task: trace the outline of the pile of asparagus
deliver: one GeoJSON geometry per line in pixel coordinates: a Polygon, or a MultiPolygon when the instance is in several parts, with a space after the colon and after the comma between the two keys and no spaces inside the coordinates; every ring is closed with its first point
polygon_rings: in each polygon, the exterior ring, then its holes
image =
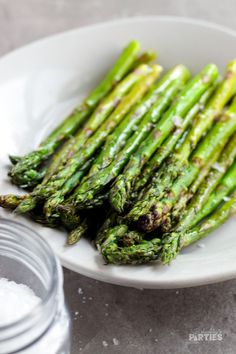
{"type": "Polygon", "coordinates": [[[193,78],[184,65],[178,65],[163,74],[161,66],[153,63],[157,55],[151,50],[140,54],[140,44],[133,40],[122,52],[113,66],[101,82],[84,100],[40,145],[36,150],[22,157],[10,156],[12,166],[9,173],[12,183],[27,190],[27,194],[0,196],[0,205],[20,214],[27,214],[36,221],[52,227],[63,227],[68,230],[67,245],[76,244],[82,236],[89,236],[101,252],[106,263],[127,264],[140,264],[159,259],[163,264],[170,263],[184,247],[200,239],[226,221],[236,210],[236,59],[228,63],[224,77],[220,80],[217,66],[209,63],[193,78]]]}

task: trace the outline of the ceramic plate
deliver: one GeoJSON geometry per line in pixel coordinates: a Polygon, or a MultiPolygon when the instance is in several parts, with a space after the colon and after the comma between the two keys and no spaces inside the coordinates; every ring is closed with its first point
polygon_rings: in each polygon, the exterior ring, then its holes
{"type": "MultiPolygon", "coordinates": [[[[208,63],[215,62],[222,71],[228,61],[236,56],[236,33],[219,26],[193,20],[167,17],[147,17],[130,19],[101,24],[64,33],[33,43],[0,59],[0,160],[1,166],[0,193],[20,192],[7,180],[8,154],[23,154],[35,148],[38,144],[70,111],[98,81],[110,66],[122,48],[132,39],[138,39],[144,48],[154,48],[158,53],[159,62],[167,69],[180,62],[186,65],[195,73],[208,63]]],[[[84,275],[108,282],[129,286],[148,288],[176,288],[211,283],[236,277],[236,237],[235,232],[236,220],[233,218],[223,226],[200,243],[185,249],[177,259],[169,266],[162,266],[157,263],[140,266],[106,266],[98,253],[87,240],[83,239],[75,247],[64,247],[65,237],[63,232],[46,228],[29,221],[22,217],[16,217],[21,221],[28,224],[35,229],[49,242],[64,266],[84,275]]],[[[13,217],[10,213],[0,210],[1,215],[13,217]]]]}

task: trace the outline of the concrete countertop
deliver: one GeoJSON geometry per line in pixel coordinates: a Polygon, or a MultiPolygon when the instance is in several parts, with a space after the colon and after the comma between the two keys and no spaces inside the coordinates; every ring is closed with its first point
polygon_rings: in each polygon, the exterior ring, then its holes
{"type": "MultiPolygon", "coordinates": [[[[73,339],[72,354],[147,354],[164,353],[179,354],[189,353],[198,354],[212,353],[236,354],[236,280],[213,285],[177,290],[139,290],[107,284],[84,277],[70,271],[64,270],[66,298],[70,308],[73,320],[73,339]],[[212,330],[217,331],[217,340],[195,342],[191,340],[195,334],[206,333],[212,330]]],[[[36,39],[64,30],[103,21],[131,16],[148,15],[171,15],[192,17],[212,21],[236,29],[235,15],[236,11],[236,4],[235,0],[133,0],[10,0],[0,0],[0,51],[1,55],[36,39]]]]}

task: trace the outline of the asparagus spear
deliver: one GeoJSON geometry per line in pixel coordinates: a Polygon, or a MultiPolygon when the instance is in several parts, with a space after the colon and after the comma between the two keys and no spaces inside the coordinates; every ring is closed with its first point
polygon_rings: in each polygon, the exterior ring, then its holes
{"type": "Polygon", "coordinates": [[[224,223],[227,219],[236,213],[236,193],[234,192],[230,199],[226,202],[217,210],[202,223],[200,225],[193,228],[189,230],[175,232],[165,235],[163,241],[163,245],[161,255],[161,259],[164,264],[169,264],[179,253],[182,248],[186,247],[195,242],[201,239],[224,223]]]}
{"type": "MultiPolygon", "coordinates": [[[[201,214],[201,209],[203,209],[210,195],[214,190],[220,181],[223,176],[232,164],[236,156],[236,134],[234,134],[224,149],[217,162],[213,166],[209,174],[205,180],[201,184],[197,192],[194,196],[189,205],[186,209],[178,224],[176,228],[179,231],[183,229],[189,228],[194,226],[197,222],[201,220],[199,217],[201,214]]],[[[227,176],[226,179],[227,182],[227,176]]]]}
{"type": "Polygon", "coordinates": [[[166,191],[181,172],[185,170],[188,164],[189,156],[196,146],[201,136],[203,136],[222,110],[225,105],[232,97],[236,91],[236,59],[228,64],[224,80],[220,83],[216,91],[207,104],[205,109],[197,116],[192,127],[189,132],[184,141],[174,153],[169,160],[164,163],[153,179],[149,187],[140,201],[135,204],[129,213],[127,217],[130,221],[136,221],[148,212],[151,207],[156,203],[157,199],[162,197],[164,192],[166,191]]]}
{"type": "Polygon", "coordinates": [[[150,49],[140,54],[136,60],[131,68],[132,71],[134,69],[141,64],[149,64],[157,59],[157,53],[154,51],[150,49]]]}
{"type": "MultiPolygon", "coordinates": [[[[109,163],[104,163],[103,169],[84,181],[84,183],[76,189],[75,193],[74,206],[80,207],[84,208],[88,201],[92,201],[98,192],[99,192],[115,178],[127,162],[130,156],[145,138],[152,128],[152,124],[157,122],[160,117],[173,99],[179,88],[188,77],[188,73],[185,68],[181,68],[182,72],[179,78],[174,81],[165,91],[163,97],[162,94],[156,102],[145,116],[135,132],[130,138],[123,149],[113,161],[109,163]]],[[[116,134],[112,137],[115,141],[116,134]]]]}
{"type": "Polygon", "coordinates": [[[222,200],[227,199],[227,197],[236,187],[236,162],[234,162],[230,169],[227,172],[221,180],[220,182],[210,195],[210,197],[208,194],[207,203],[206,201],[201,210],[196,214],[191,222],[191,226],[194,226],[206,216],[212,212],[222,201],[222,200]]]}
{"type": "Polygon", "coordinates": [[[187,115],[181,127],[176,127],[173,133],[168,137],[166,139],[163,143],[157,150],[153,156],[144,167],[141,174],[140,178],[135,182],[134,191],[135,193],[140,192],[143,188],[150,180],[153,176],[153,173],[160,167],[162,163],[170,154],[174,149],[179,147],[176,145],[181,145],[186,137],[184,133],[187,133],[187,129],[197,114],[202,111],[206,103],[211,96],[215,88],[215,85],[212,85],[202,96],[196,104],[190,110],[187,115]]]}
{"type": "Polygon", "coordinates": [[[89,177],[108,166],[116,155],[126,143],[128,139],[134,131],[141,131],[139,126],[140,120],[143,127],[146,125],[146,135],[150,129],[151,130],[153,124],[155,124],[160,115],[160,106],[159,102],[161,99],[165,108],[175,96],[177,90],[181,89],[183,84],[189,79],[189,71],[182,65],[178,65],[166,73],[157,83],[153,88],[143,99],[137,106],[135,109],[136,113],[133,120],[132,117],[132,113],[125,118],[107,139],[105,145],[89,172],[89,177]],[[149,111],[156,101],[157,108],[153,108],[151,114],[149,111]],[[142,117],[146,114],[146,117],[142,117]]]}
{"type": "Polygon", "coordinates": [[[117,224],[117,214],[110,210],[107,213],[107,214],[103,223],[99,229],[96,234],[95,240],[95,244],[98,249],[100,249],[101,244],[105,241],[106,237],[107,234],[109,229],[117,224]]]}
{"type": "Polygon", "coordinates": [[[88,228],[88,223],[86,219],[86,217],[79,225],[68,234],[67,241],[67,245],[73,245],[77,243],[81,238],[82,237],[87,234],[88,228]]]}
{"type": "Polygon", "coordinates": [[[18,163],[22,158],[22,157],[14,155],[10,155],[9,158],[10,162],[14,165],[18,163]]]}
{"type": "Polygon", "coordinates": [[[174,129],[175,125],[182,125],[189,110],[194,106],[201,96],[211,85],[216,79],[218,75],[218,71],[215,65],[209,64],[193,79],[188,83],[180,96],[179,100],[166,112],[160,121],[149,135],[133,155],[122,174],[118,176],[110,192],[110,201],[115,210],[122,212],[127,201],[132,191],[136,179],[139,175],[143,166],[151,157],[164,140],[174,129]]]}
{"type": "Polygon", "coordinates": [[[173,227],[182,216],[186,208],[187,204],[192,198],[196,193],[199,187],[204,180],[210,172],[211,168],[217,160],[221,152],[219,149],[213,156],[207,164],[202,169],[199,173],[197,177],[186,192],[182,194],[180,199],[175,204],[171,213],[171,218],[167,219],[164,226],[163,231],[167,232],[173,227]]]}
{"type": "Polygon", "coordinates": [[[103,99],[89,118],[82,129],[77,132],[74,137],[65,142],[62,148],[53,157],[52,162],[49,167],[46,175],[44,179],[43,184],[45,184],[57,171],[60,166],[65,164],[69,158],[81,148],[88,139],[100,126],[117,106],[121,101],[122,99],[138,81],[144,77],[150,69],[147,65],[140,65],[128,75],[114,88],[110,94],[103,99]]]}
{"type": "Polygon", "coordinates": [[[106,138],[114,129],[129,111],[144,95],[159,75],[161,69],[158,65],[154,65],[151,72],[134,86],[130,92],[125,97],[109,117],[91,137],[86,142],[83,147],[70,158],[65,166],[60,169],[57,174],[53,175],[46,185],[38,185],[30,196],[22,202],[17,208],[17,212],[24,213],[34,208],[37,204],[37,200],[41,199],[45,199],[59,191],[61,187],[65,184],[84,163],[92,157],[97,150],[104,142],[106,138]]]}
{"type": "Polygon", "coordinates": [[[132,41],[123,51],[114,65],[103,80],[87,97],[46,139],[41,143],[38,149],[21,158],[19,162],[13,167],[10,173],[13,183],[22,186],[27,186],[31,179],[28,175],[29,171],[37,169],[43,161],[53,154],[58,146],[66,139],[74,133],[85,120],[102,98],[106,96],[109,91],[123,78],[130,69],[135,61],[140,47],[138,41],[132,41]]]}
{"type": "MultiPolygon", "coordinates": [[[[26,197],[26,195],[15,195],[10,194],[6,195],[0,196],[0,207],[12,210],[14,210],[26,197]]],[[[30,217],[36,222],[44,225],[49,227],[53,227],[59,226],[58,221],[52,220],[46,220],[45,216],[41,213],[41,210],[36,210],[31,213],[30,212],[30,217]]]]}
{"type": "Polygon", "coordinates": [[[106,239],[101,246],[101,252],[106,263],[123,264],[137,264],[146,263],[156,259],[159,255],[161,243],[160,239],[156,238],[150,241],[142,240],[139,244],[126,247],[120,247],[119,242],[128,230],[127,225],[122,224],[118,225],[111,229],[109,229],[106,239]]]}
{"type": "MultiPolygon", "coordinates": [[[[210,128],[214,121],[221,112],[226,103],[233,97],[236,92],[236,60],[232,60],[227,66],[224,80],[222,82],[218,87],[215,93],[212,97],[207,105],[206,109],[197,117],[192,128],[188,134],[183,144],[179,148],[173,156],[169,163],[166,167],[166,171],[167,183],[169,183],[169,176],[174,176],[174,178],[185,169],[188,162],[188,159],[191,153],[196,147],[200,139],[207,131],[210,128]]],[[[166,185],[164,180],[162,180],[162,185],[166,185]]]]}
{"type": "MultiPolygon", "coordinates": [[[[161,79],[145,97],[138,103],[135,106],[131,111],[124,119],[115,129],[113,133],[107,137],[105,145],[102,150],[89,172],[87,178],[94,174],[97,170],[105,167],[108,163],[122,147],[128,138],[144,115],[155,101],[158,96],[162,90],[165,90],[169,83],[174,79],[176,75],[176,71],[171,71],[169,75],[165,75],[163,79],[161,79]]],[[[49,205],[48,210],[51,208],[51,210],[56,208],[57,204],[62,203],[64,194],[68,193],[68,189],[65,187],[64,191],[56,195],[54,199],[56,203],[52,202],[51,207],[49,205]]],[[[68,180],[67,185],[72,185],[68,180]]],[[[79,183],[74,183],[74,187],[79,183]]],[[[72,176],[74,182],[76,181],[72,176]]]]}
{"type": "Polygon", "coordinates": [[[27,195],[17,195],[10,194],[6,195],[1,195],[0,198],[0,207],[8,209],[13,210],[23,201],[26,196],[27,195]]]}
{"type": "Polygon", "coordinates": [[[139,218],[139,224],[142,229],[148,232],[153,231],[163,223],[165,223],[166,218],[169,217],[171,210],[176,202],[193,182],[201,170],[218,151],[221,151],[229,138],[236,130],[236,96],[229,108],[224,113],[210,131],[200,143],[194,152],[186,169],[176,180],[167,193],[165,193],[164,197],[155,204],[152,207],[148,213],[139,218]]]}

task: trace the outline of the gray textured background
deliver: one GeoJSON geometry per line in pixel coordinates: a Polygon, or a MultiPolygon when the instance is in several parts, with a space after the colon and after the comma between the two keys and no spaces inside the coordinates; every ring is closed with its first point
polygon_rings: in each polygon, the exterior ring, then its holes
{"type": "MultiPolygon", "coordinates": [[[[124,288],[95,281],[65,270],[65,287],[66,295],[71,311],[74,325],[72,354],[103,354],[107,353],[118,354],[156,354],[213,353],[236,354],[236,309],[236,280],[214,285],[188,289],[176,290],[140,290],[124,288]],[[189,341],[189,334],[204,331],[208,331],[212,328],[219,331],[223,337],[222,341],[207,341],[196,343],[189,341]]],[[[17,47],[39,38],[61,31],[97,22],[137,15],[172,15],[193,17],[213,21],[236,29],[236,0],[85,0],[0,0],[0,51],[1,55],[17,47]]]]}

